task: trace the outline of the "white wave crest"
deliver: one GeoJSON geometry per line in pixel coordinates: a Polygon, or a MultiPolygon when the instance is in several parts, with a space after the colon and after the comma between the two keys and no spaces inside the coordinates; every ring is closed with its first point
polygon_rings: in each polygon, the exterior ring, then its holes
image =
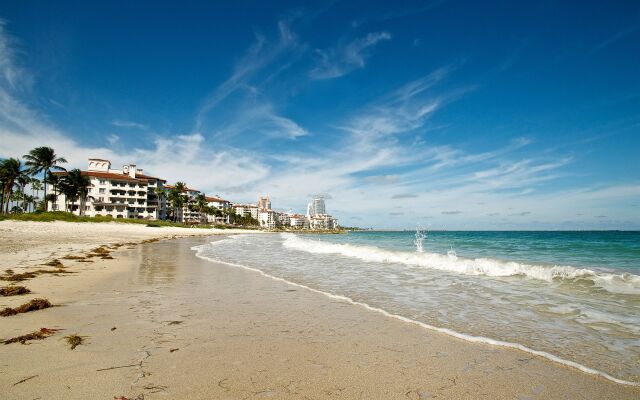
{"type": "Polygon", "coordinates": [[[283,245],[288,248],[318,254],[338,254],[368,262],[395,263],[469,275],[479,275],[493,277],[499,277],[518,276],[550,282],[557,280],[565,280],[569,281],[586,280],[610,292],[628,294],[640,294],[640,276],[629,274],[618,274],[594,271],[594,270],[569,266],[549,266],[528,264],[485,258],[472,259],[460,257],[452,257],[438,253],[393,251],[371,246],[331,243],[318,240],[306,239],[291,233],[282,233],[283,245]]]}

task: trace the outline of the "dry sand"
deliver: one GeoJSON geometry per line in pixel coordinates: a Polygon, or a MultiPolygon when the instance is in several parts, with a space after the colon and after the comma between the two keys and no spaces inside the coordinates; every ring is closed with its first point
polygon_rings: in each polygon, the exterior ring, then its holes
{"type": "MultiPolygon", "coordinates": [[[[67,269],[80,273],[61,276],[42,275],[23,283],[35,293],[13,297],[0,297],[0,307],[14,306],[35,297],[44,297],[61,306],[0,319],[0,338],[13,337],[43,328],[64,329],[45,339],[25,345],[13,344],[0,346],[0,399],[112,399],[123,396],[130,399],[248,399],[259,398],[318,399],[474,399],[639,399],[640,388],[619,385],[520,351],[472,343],[422,329],[345,302],[267,278],[247,270],[197,259],[190,247],[216,238],[183,238],[120,248],[111,254],[115,259],[83,263],[63,260],[67,269]],[[73,334],[85,336],[85,343],[71,351],[62,337],[73,334]]],[[[0,271],[9,267],[32,268],[46,260],[68,254],[82,254],[100,244],[139,241],[162,235],[202,234],[191,230],[105,224],[21,223],[0,221],[0,271]]]]}

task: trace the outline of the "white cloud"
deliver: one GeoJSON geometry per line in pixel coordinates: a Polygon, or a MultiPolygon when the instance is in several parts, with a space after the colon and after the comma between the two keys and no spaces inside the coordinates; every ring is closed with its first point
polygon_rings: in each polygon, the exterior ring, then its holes
{"type": "Polygon", "coordinates": [[[139,123],[131,121],[121,120],[115,120],[111,122],[111,124],[117,127],[126,128],[134,128],[142,130],[145,130],[149,128],[146,125],[139,123]]]}
{"type": "Polygon", "coordinates": [[[201,131],[207,114],[216,107],[228,97],[239,89],[251,87],[249,80],[259,71],[263,70],[284,54],[296,50],[299,46],[297,37],[290,29],[289,22],[285,21],[278,21],[278,38],[274,44],[270,43],[264,35],[257,34],[255,42],[250,46],[248,50],[236,65],[233,72],[229,78],[213,90],[204,100],[201,104],[197,112],[194,124],[194,131],[201,131]]]}
{"type": "Polygon", "coordinates": [[[313,79],[330,79],[343,76],[357,69],[363,68],[366,64],[367,58],[370,56],[373,49],[380,41],[391,40],[391,35],[387,32],[372,32],[365,36],[345,43],[344,41],[340,42],[336,46],[326,50],[316,49],[318,57],[317,65],[309,72],[309,76],[313,79]]]}
{"type": "Polygon", "coordinates": [[[110,145],[115,145],[120,139],[120,137],[118,135],[114,134],[110,134],[108,135],[107,136],[107,140],[110,145]]]}

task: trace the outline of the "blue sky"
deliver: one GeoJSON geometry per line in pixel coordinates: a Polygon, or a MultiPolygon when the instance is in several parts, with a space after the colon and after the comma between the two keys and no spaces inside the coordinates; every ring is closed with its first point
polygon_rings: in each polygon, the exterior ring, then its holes
{"type": "Polygon", "coordinates": [[[327,207],[343,224],[387,228],[476,229],[640,229],[640,62],[640,2],[486,2],[464,1],[391,2],[343,1],[305,3],[229,2],[225,4],[138,1],[123,3],[21,1],[0,3],[0,157],[21,155],[36,145],[49,145],[68,158],[70,167],[85,167],[88,156],[111,159],[116,166],[131,161],[148,172],[236,201],[254,201],[259,194],[270,194],[275,209],[302,211],[312,193],[328,195],[327,207]]]}

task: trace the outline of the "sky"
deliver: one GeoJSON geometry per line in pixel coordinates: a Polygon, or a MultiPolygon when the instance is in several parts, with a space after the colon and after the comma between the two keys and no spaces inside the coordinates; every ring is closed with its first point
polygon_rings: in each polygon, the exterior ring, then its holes
{"type": "Polygon", "coordinates": [[[327,197],[327,211],[337,217],[341,225],[394,229],[640,229],[640,1],[586,1],[486,2],[445,0],[389,2],[361,1],[275,2],[253,1],[213,2],[130,1],[126,2],[46,1],[0,1],[0,158],[21,156],[36,146],[50,146],[69,161],[66,168],[86,168],[88,157],[111,159],[114,168],[133,161],[145,172],[237,202],[256,202],[258,195],[270,195],[274,209],[304,212],[311,195],[322,194],[327,197]]]}

